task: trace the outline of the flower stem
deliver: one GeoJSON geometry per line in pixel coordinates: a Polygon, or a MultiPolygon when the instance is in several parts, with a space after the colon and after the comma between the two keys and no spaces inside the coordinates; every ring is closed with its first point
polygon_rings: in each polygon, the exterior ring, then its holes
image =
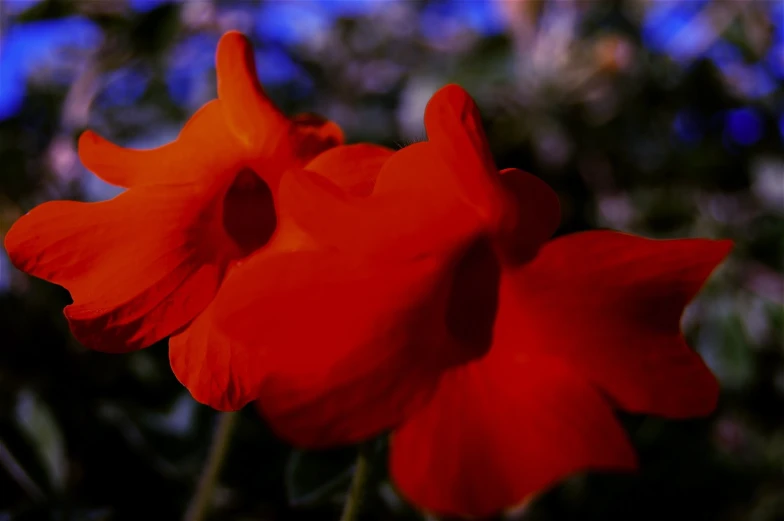
{"type": "Polygon", "coordinates": [[[189,505],[184,518],[185,521],[203,521],[206,517],[225,457],[230,443],[230,439],[238,417],[238,412],[224,412],[219,415],[217,424],[205,465],[202,470],[196,491],[189,505]]]}
{"type": "Polygon", "coordinates": [[[354,473],[347,498],[340,521],[357,521],[361,507],[362,501],[366,492],[370,467],[370,461],[373,450],[372,442],[367,442],[360,446],[359,453],[355,466],[354,473]]]}

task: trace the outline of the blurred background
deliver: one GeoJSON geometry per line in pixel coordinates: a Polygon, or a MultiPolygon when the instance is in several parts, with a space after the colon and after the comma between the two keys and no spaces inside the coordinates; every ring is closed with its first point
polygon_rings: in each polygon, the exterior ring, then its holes
{"type": "MultiPolygon", "coordinates": [[[[499,167],[523,167],[557,188],[564,212],[560,234],[602,226],[658,238],[698,236],[735,239],[737,248],[686,313],[684,330],[724,385],[719,411],[706,421],[669,422],[647,417],[622,417],[641,456],[642,470],[638,475],[587,474],[568,480],[508,519],[611,521],[784,521],[784,55],[784,1],[629,0],[625,1],[205,0],[171,3],[154,0],[0,0],[0,236],[18,216],[43,201],[60,198],[101,200],[118,193],[81,167],[75,149],[77,135],[87,127],[126,147],[151,148],[171,140],[191,113],[215,95],[214,50],[221,32],[237,28],[254,39],[260,78],[273,99],[288,112],[316,111],[340,123],[350,141],[373,141],[396,148],[423,136],[422,111],[431,93],[449,81],[460,83],[478,100],[499,167]]],[[[70,337],[61,308],[70,301],[66,291],[17,272],[0,249],[0,520],[91,520],[180,519],[190,499],[207,452],[217,415],[192,400],[170,372],[165,344],[122,357],[87,351],[70,337]]],[[[242,412],[215,498],[213,520],[337,520],[356,450],[298,453],[275,439],[251,407],[242,412]]],[[[363,520],[424,520],[401,501],[385,476],[382,439],[363,520]]]]}

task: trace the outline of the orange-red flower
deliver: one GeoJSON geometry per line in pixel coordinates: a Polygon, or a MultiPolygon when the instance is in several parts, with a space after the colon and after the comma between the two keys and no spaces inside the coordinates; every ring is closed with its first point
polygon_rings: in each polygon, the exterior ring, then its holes
{"type": "Polygon", "coordinates": [[[496,171],[474,102],[459,86],[447,86],[432,98],[424,116],[429,139],[392,154],[379,148],[343,147],[324,152],[302,172],[286,174],[280,184],[280,203],[287,213],[279,226],[297,228],[302,241],[295,246],[282,236],[231,272],[209,309],[171,347],[202,352],[210,374],[185,371],[207,398],[228,387],[235,398],[258,392],[260,409],[278,433],[299,446],[318,447],[354,442],[391,427],[391,475],[402,493],[421,508],[449,515],[486,516],[503,510],[572,473],[587,469],[634,469],[634,453],[612,409],[680,418],[708,414],[716,407],[718,383],[697,354],[688,347],[679,327],[682,311],[731,248],[731,242],[698,239],[654,240],[608,231],[594,231],[548,240],[560,223],[557,195],[538,178],[515,169],[496,171]]]}
{"type": "Polygon", "coordinates": [[[188,122],[174,142],[152,150],[127,150],[110,143],[87,130],[79,139],[79,155],[85,166],[106,181],[128,189],[112,200],[95,203],[56,201],[42,204],[20,218],[6,235],[5,246],[14,265],[23,271],[67,288],[74,300],[64,311],[74,335],[86,346],[107,352],[123,352],[143,348],[186,328],[211,301],[231,264],[264,247],[277,230],[276,201],[280,178],[288,168],[299,168],[319,153],[342,142],[342,132],[335,124],[307,114],[287,119],[264,94],[256,76],[252,50],[245,36],[231,31],[221,38],[216,55],[218,98],[206,104],[188,122]]]}
{"type": "Polygon", "coordinates": [[[314,447],[351,443],[392,428],[391,475],[405,496],[424,509],[447,514],[484,517],[509,507],[571,473],[590,468],[633,469],[635,455],[612,409],[678,418],[708,414],[716,406],[717,383],[698,355],[687,346],[679,327],[682,311],[730,249],[730,242],[695,239],[659,241],[608,231],[587,232],[549,240],[560,220],[557,195],[540,179],[514,168],[498,172],[489,151],[475,104],[461,88],[449,85],[433,96],[424,116],[429,139],[396,152],[370,145],[337,146],[343,139],[336,125],[313,117],[286,118],[261,94],[247,41],[237,33],[226,34],[217,51],[218,97],[195,114],[174,143],[149,151],[123,150],[87,132],[79,142],[83,163],[107,181],[128,188],[122,195],[104,203],[50,202],[21,217],[4,240],[12,262],[24,271],[68,288],[75,302],[64,310],[75,336],[92,348],[115,352],[143,348],[169,335],[172,370],[197,400],[219,409],[238,409],[254,399],[277,432],[297,445],[314,447]]]}

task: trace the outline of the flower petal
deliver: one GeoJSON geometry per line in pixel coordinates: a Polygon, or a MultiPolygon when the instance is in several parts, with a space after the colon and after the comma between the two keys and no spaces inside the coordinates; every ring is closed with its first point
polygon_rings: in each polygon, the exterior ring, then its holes
{"type": "Polygon", "coordinates": [[[207,184],[222,180],[217,171],[235,172],[239,169],[245,153],[229,132],[224,119],[219,101],[213,100],[196,112],[186,124],[175,141],[154,149],[143,150],[123,148],[113,144],[88,129],[80,137],[78,146],[79,156],[85,167],[107,182],[122,187],[184,183],[207,184]]]}
{"type": "Polygon", "coordinates": [[[434,351],[441,344],[434,339],[443,332],[432,328],[428,312],[431,299],[444,298],[437,263],[431,259],[393,266],[384,271],[344,257],[309,251],[257,254],[231,271],[211,307],[185,331],[170,340],[170,356],[175,374],[198,401],[220,409],[238,409],[256,398],[273,427],[280,435],[298,446],[317,447],[353,443],[396,424],[431,392],[443,355],[434,351]]]}
{"type": "Polygon", "coordinates": [[[216,55],[217,88],[219,100],[222,102],[228,123],[235,134],[246,146],[253,149],[266,148],[270,142],[275,142],[288,133],[290,122],[278,109],[265,94],[257,76],[253,50],[248,38],[238,31],[229,31],[222,36],[218,44],[216,55]]]}
{"type": "MultiPolygon", "coordinates": [[[[427,143],[421,143],[406,148],[392,155],[384,164],[378,176],[378,183],[385,176],[383,186],[377,184],[372,195],[368,197],[352,196],[326,177],[338,177],[330,167],[323,176],[307,171],[291,173],[283,178],[280,187],[280,208],[324,247],[331,247],[349,255],[390,261],[394,259],[409,259],[430,255],[450,255],[471,243],[483,230],[482,224],[463,199],[442,195],[439,176],[449,174],[436,171],[444,165],[426,162],[429,155],[427,143]]],[[[353,165],[345,164],[346,171],[354,173],[343,174],[342,179],[365,178],[363,162],[353,165]]]]}
{"type": "Polygon", "coordinates": [[[656,241],[613,232],[589,232],[560,238],[545,245],[531,263],[502,273],[492,346],[486,358],[451,370],[443,376],[431,401],[395,432],[391,447],[391,475],[406,497],[419,506],[443,514],[486,517],[513,505],[571,473],[593,468],[633,469],[635,458],[603,395],[627,410],[679,417],[707,414],[715,405],[718,389],[712,375],[696,353],[689,349],[680,333],[679,316],[712,271],[730,250],[729,241],[690,240],[656,241]]]}
{"type": "Polygon", "coordinates": [[[307,113],[297,115],[292,118],[292,129],[295,134],[296,147],[294,153],[298,158],[310,159],[329,149],[343,144],[344,136],[341,128],[335,123],[315,114],[307,113]]]}
{"type": "Polygon", "coordinates": [[[508,356],[508,352],[491,352],[488,356],[474,363],[456,368],[444,374],[432,399],[393,433],[390,444],[390,473],[394,482],[405,497],[420,508],[437,514],[467,517],[488,517],[519,504],[531,495],[549,487],[571,474],[590,469],[631,470],[635,468],[636,458],[623,430],[598,391],[568,367],[554,359],[508,356]]]}
{"type": "Polygon", "coordinates": [[[425,109],[425,125],[428,135],[428,142],[439,157],[447,166],[453,183],[462,197],[469,201],[485,222],[494,228],[500,225],[502,220],[506,217],[510,203],[501,187],[499,176],[482,125],[478,108],[473,100],[464,89],[456,85],[447,85],[435,93],[425,109]]]}
{"type": "Polygon", "coordinates": [[[305,166],[306,170],[317,173],[326,178],[350,195],[358,197],[366,197],[372,193],[377,178],[384,165],[394,154],[393,150],[380,146],[362,143],[337,147],[322,153],[305,166]]]}
{"type": "Polygon", "coordinates": [[[193,322],[181,331],[171,336],[169,340],[169,354],[170,364],[176,377],[191,393],[196,400],[220,411],[231,411],[241,409],[248,401],[247,396],[253,396],[257,391],[258,382],[266,372],[262,350],[249,350],[238,346],[219,329],[213,326],[216,307],[213,300],[193,322]]]}
{"type": "Polygon", "coordinates": [[[506,169],[501,171],[501,182],[507,192],[513,196],[515,203],[513,207],[516,213],[515,226],[508,231],[508,235],[502,238],[507,254],[512,262],[519,263],[529,260],[535,256],[541,245],[551,238],[560,224],[560,204],[557,195],[553,189],[538,177],[518,169],[506,169]]]}
{"type": "Polygon", "coordinates": [[[514,293],[519,322],[504,330],[496,328],[496,334],[506,348],[524,352],[544,353],[557,357],[610,396],[621,408],[633,412],[654,414],[677,418],[709,414],[715,407],[719,391],[716,380],[697,353],[688,347],[680,330],[680,318],[685,307],[696,294],[710,274],[731,249],[731,242],[699,239],[652,240],[616,232],[596,231],[564,236],[546,244],[535,259],[510,276],[508,286],[514,293]]]}
{"type": "Polygon", "coordinates": [[[479,171],[494,175],[497,171],[482,124],[478,107],[468,93],[460,86],[452,84],[442,88],[434,94],[425,109],[425,126],[427,130],[429,142],[433,143],[443,157],[448,159],[453,167],[464,175],[467,182],[473,179],[480,179],[479,171]]]}
{"type": "MultiPolygon", "coordinates": [[[[217,288],[223,273],[222,261],[211,252],[214,242],[201,249],[185,222],[197,220],[201,212],[190,199],[182,199],[174,188],[141,187],[126,192],[109,201],[94,203],[56,201],[40,205],[18,220],[5,236],[5,246],[14,265],[32,275],[65,287],[72,295],[74,303],[64,309],[73,333],[86,346],[102,351],[121,352],[146,347],[184,326],[207,305],[217,288]]],[[[208,243],[209,231],[203,231],[198,241],[208,243]]]]}

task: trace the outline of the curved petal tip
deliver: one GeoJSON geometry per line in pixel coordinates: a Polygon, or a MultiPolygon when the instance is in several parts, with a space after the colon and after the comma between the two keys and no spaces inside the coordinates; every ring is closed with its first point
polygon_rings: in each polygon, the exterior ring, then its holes
{"type": "Polygon", "coordinates": [[[235,30],[231,30],[222,35],[218,43],[216,54],[216,62],[220,64],[236,60],[237,56],[246,60],[250,60],[250,64],[253,64],[252,46],[247,36],[240,32],[235,30]]]}
{"type": "Polygon", "coordinates": [[[229,31],[222,36],[218,44],[216,54],[217,89],[218,97],[223,105],[227,121],[237,137],[248,145],[257,146],[266,139],[271,139],[281,131],[287,120],[266,96],[258,79],[253,48],[248,37],[237,31],[229,31]]]}
{"type": "Polygon", "coordinates": [[[111,142],[90,130],[86,130],[79,137],[77,146],[78,156],[85,167],[108,183],[120,187],[127,188],[134,184],[136,175],[133,166],[133,161],[128,160],[130,151],[111,142]]]}

